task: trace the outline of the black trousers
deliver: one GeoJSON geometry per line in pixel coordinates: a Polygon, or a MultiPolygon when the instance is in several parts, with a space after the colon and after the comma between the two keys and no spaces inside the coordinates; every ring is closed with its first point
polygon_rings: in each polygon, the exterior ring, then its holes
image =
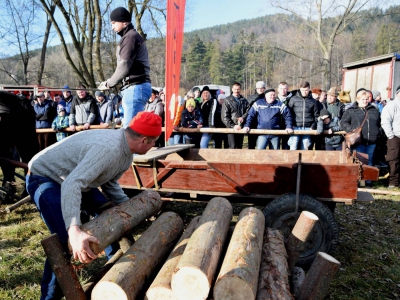
{"type": "Polygon", "coordinates": [[[228,136],[228,140],[229,148],[232,149],[242,149],[244,136],[243,134],[227,134],[228,136]]]}
{"type": "Polygon", "coordinates": [[[399,162],[400,160],[400,138],[396,136],[395,135],[392,139],[388,139],[387,142],[387,152],[386,159],[389,164],[390,169],[389,176],[389,186],[399,186],[399,182],[400,166],[399,162]]]}

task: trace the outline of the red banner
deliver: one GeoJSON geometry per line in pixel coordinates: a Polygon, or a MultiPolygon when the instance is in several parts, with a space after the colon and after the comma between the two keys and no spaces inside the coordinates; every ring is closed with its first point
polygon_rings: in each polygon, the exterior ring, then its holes
{"type": "Polygon", "coordinates": [[[167,7],[167,19],[166,42],[166,69],[165,80],[166,84],[165,97],[166,101],[165,112],[165,139],[168,140],[171,135],[173,128],[173,123],[178,106],[178,99],[180,83],[180,74],[183,38],[184,23],[185,5],[185,0],[168,0],[167,7]]]}

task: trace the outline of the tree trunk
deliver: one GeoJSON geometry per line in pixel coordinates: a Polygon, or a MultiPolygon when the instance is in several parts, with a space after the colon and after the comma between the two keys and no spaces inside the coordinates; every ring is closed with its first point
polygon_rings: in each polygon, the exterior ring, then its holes
{"type": "Polygon", "coordinates": [[[258,283],[257,300],[263,300],[267,299],[276,300],[289,300],[293,299],[290,290],[288,282],[288,271],[287,256],[285,247],[283,234],[278,229],[266,228],[264,236],[259,279],[258,283]]]}
{"type": "Polygon", "coordinates": [[[230,222],[232,218],[232,207],[229,201],[221,197],[216,197],[211,199],[203,213],[199,223],[198,227],[191,237],[172,278],[172,289],[177,299],[182,300],[192,299],[190,300],[205,299],[208,297],[213,277],[215,276],[216,270],[221,253],[229,228],[230,222]]]}
{"type": "Polygon", "coordinates": [[[172,252],[168,257],[166,262],[161,269],[146,293],[146,300],[173,300],[177,299],[173,293],[171,286],[171,281],[173,273],[184,251],[191,236],[197,227],[201,216],[199,216],[192,219],[192,220],[186,229],[178,242],[172,252]]]}
{"type": "Polygon", "coordinates": [[[315,223],[319,220],[317,216],[311,212],[303,211],[301,214],[288,238],[286,245],[287,255],[288,253],[288,260],[289,270],[291,273],[296,264],[300,255],[304,250],[305,244],[309,236],[313,229],[315,223]]]}
{"type": "Polygon", "coordinates": [[[263,237],[265,225],[265,219],[263,213],[256,208],[250,207],[243,210],[240,214],[229,244],[221,269],[214,288],[214,300],[224,299],[225,300],[238,299],[246,300],[255,299],[257,291],[258,278],[261,259],[261,253],[263,242],[263,237]]]}
{"type": "Polygon", "coordinates": [[[123,236],[131,231],[133,227],[137,225],[144,220],[158,212],[161,207],[162,203],[160,196],[157,192],[150,190],[146,190],[127,201],[109,209],[100,214],[101,215],[82,225],[81,229],[91,235],[95,236],[100,242],[99,244],[90,243],[90,247],[95,254],[99,253],[112,243],[118,241],[123,236]]]}
{"type": "Polygon", "coordinates": [[[324,298],[327,294],[330,283],[337,272],[340,266],[340,262],[331,256],[323,252],[319,252],[316,257],[312,264],[310,269],[307,274],[301,286],[300,286],[298,294],[296,298],[298,300],[319,300],[324,298]]]}
{"type": "MultiPolygon", "coordinates": [[[[41,52],[40,58],[39,67],[37,75],[37,83],[40,87],[42,84],[42,80],[45,62],[48,39],[51,31],[52,22],[50,18],[46,17],[48,18],[44,35],[41,52]]],[[[50,12],[53,16],[55,14],[54,13],[56,5],[52,2],[51,1],[50,12]]]]}
{"type": "Polygon", "coordinates": [[[183,223],[180,217],[176,213],[166,212],[156,219],[153,223],[141,236],[135,243],[101,280],[94,288],[92,294],[92,300],[135,299],[146,280],[151,274],[155,267],[160,263],[183,230],[183,223]]]}

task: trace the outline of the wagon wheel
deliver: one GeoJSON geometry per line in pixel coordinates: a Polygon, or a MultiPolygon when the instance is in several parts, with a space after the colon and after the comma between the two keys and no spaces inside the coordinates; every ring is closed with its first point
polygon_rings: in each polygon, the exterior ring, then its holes
{"type": "Polygon", "coordinates": [[[269,203],[263,210],[266,222],[266,227],[275,228],[282,230],[286,239],[293,228],[302,210],[311,212],[318,216],[319,220],[315,225],[313,230],[306,244],[304,252],[301,254],[297,264],[301,266],[309,266],[312,262],[319,251],[331,253],[336,249],[338,242],[339,228],[332,211],[324,204],[312,197],[300,194],[298,214],[295,214],[296,200],[295,194],[289,193],[281,196],[269,203]]]}

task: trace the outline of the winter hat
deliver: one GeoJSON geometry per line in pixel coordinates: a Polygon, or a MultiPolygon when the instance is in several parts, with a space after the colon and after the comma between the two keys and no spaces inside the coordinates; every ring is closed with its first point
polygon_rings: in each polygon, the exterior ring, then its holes
{"type": "Polygon", "coordinates": [[[224,100],[226,97],[226,95],[224,94],[219,94],[218,96],[218,100],[224,100]]]}
{"type": "Polygon", "coordinates": [[[201,94],[205,91],[211,92],[210,91],[210,90],[208,86],[204,86],[202,90],[201,89],[201,94]]]}
{"type": "Polygon", "coordinates": [[[256,84],[256,88],[265,88],[266,86],[265,82],[263,81],[258,81],[256,84]]]}
{"type": "Polygon", "coordinates": [[[379,91],[373,90],[372,93],[374,101],[377,97],[381,95],[381,93],[379,91]]]}
{"type": "Polygon", "coordinates": [[[356,96],[359,92],[363,91],[367,91],[367,89],[363,88],[358,89],[356,92],[356,96]]]}
{"type": "Polygon", "coordinates": [[[145,112],[141,111],[130,121],[129,126],[132,130],[139,134],[146,136],[153,137],[160,136],[162,131],[162,121],[161,117],[151,112],[145,112]]]}
{"type": "Polygon", "coordinates": [[[275,92],[275,89],[271,88],[267,89],[264,91],[264,93],[265,95],[270,92],[275,92]]]}
{"type": "Polygon", "coordinates": [[[62,92],[70,92],[71,93],[70,89],[68,85],[66,85],[62,88],[62,92]]]}
{"type": "Polygon", "coordinates": [[[120,22],[131,22],[131,14],[124,8],[122,7],[118,7],[112,11],[110,15],[110,17],[111,21],[120,22]]]}
{"type": "Polygon", "coordinates": [[[57,106],[57,113],[59,113],[61,111],[65,111],[66,110],[64,106],[65,105],[59,104],[57,106]]]}
{"type": "Polygon", "coordinates": [[[328,90],[327,95],[328,95],[337,97],[338,95],[338,93],[336,87],[332,87],[328,90]]]}
{"type": "Polygon", "coordinates": [[[194,87],[192,90],[193,92],[198,91],[200,91],[200,88],[198,87],[194,87]]]}
{"type": "Polygon", "coordinates": [[[396,94],[400,93],[400,84],[396,89],[395,94],[398,95],[396,94]]]}
{"type": "Polygon", "coordinates": [[[331,116],[330,112],[326,109],[322,109],[320,112],[320,118],[323,120],[328,117],[331,118],[331,116]]]}
{"type": "Polygon", "coordinates": [[[313,88],[311,92],[314,94],[320,95],[322,91],[320,88],[314,88],[314,90],[313,88]]]}
{"type": "Polygon", "coordinates": [[[196,108],[196,104],[194,99],[192,98],[191,98],[187,100],[186,103],[186,108],[188,108],[188,106],[194,106],[192,107],[196,108]]]}
{"type": "Polygon", "coordinates": [[[96,91],[95,93],[95,97],[102,97],[100,96],[105,97],[105,94],[104,93],[100,91],[96,91]]]}
{"type": "Polygon", "coordinates": [[[338,97],[340,102],[345,103],[349,103],[351,102],[350,91],[340,91],[338,97]]]}

